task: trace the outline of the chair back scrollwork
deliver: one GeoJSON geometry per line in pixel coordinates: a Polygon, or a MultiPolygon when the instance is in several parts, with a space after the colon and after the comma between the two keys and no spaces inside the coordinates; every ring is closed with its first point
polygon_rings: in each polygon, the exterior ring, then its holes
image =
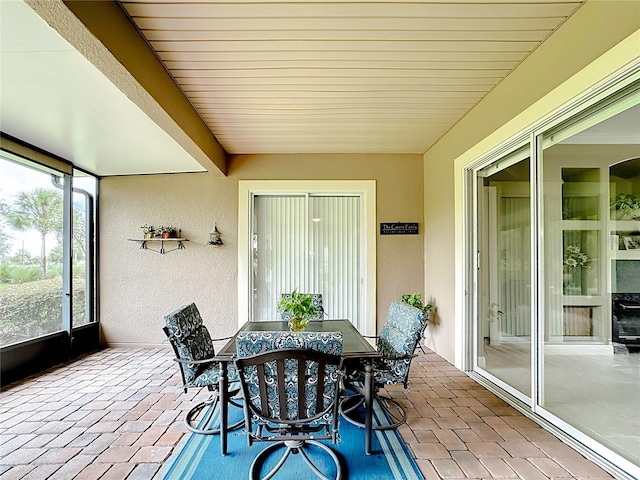
{"type": "Polygon", "coordinates": [[[235,361],[243,391],[245,410],[245,427],[250,445],[254,442],[273,442],[255,457],[250,469],[250,479],[270,479],[283,466],[290,453],[300,453],[313,473],[320,478],[327,479],[326,473],[320,471],[320,464],[309,454],[314,449],[327,455],[333,460],[332,475],[335,480],[341,480],[341,462],[334,450],[318,440],[338,441],[338,411],[339,389],[342,376],[342,332],[315,332],[251,331],[239,333],[236,338],[237,357],[235,361]],[[265,458],[282,448],[284,452],[272,470],[265,475],[260,475],[265,458]]]}
{"type": "Polygon", "coordinates": [[[327,413],[334,404],[340,373],[340,360],[342,352],[342,334],[338,332],[278,332],[241,332],[237,337],[236,343],[237,355],[236,365],[243,368],[238,372],[247,388],[245,392],[249,400],[248,404],[254,414],[271,421],[280,421],[293,422],[315,419],[327,413]],[[254,356],[268,354],[261,359],[256,360],[254,356]]]}

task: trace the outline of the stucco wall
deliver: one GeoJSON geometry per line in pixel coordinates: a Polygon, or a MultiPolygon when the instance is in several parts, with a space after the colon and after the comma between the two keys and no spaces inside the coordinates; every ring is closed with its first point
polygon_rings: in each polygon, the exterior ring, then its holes
{"type": "Polygon", "coordinates": [[[462,177],[465,166],[526,129],[637,58],[639,53],[640,1],[590,0],[453,128],[436,143],[424,156],[425,188],[425,290],[436,298],[441,325],[434,329],[427,329],[427,344],[434,347],[437,352],[460,368],[468,368],[465,355],[467,324],[464,307],[467,297],[463,251],[464,237],[471,234],[464,227],[463,206],[464,194],[462,177]]]}
{"type": "Polygon", "coordinates": [[[206,173],[154,175],[104,178],[100,186],[100,315],[103,343],[111,345],[158,345],[165,339],[161,330],[163,314],[185,303],[196,302],[213,336],[229,335],[236,330],[238,313],[237,270],[238,180],[271,180],[375,180],[377,185],[377,222],[420,222],[420,236],[377,236],[377,293],[378,325],[383,324],[389,303],[403,293],[424,291],[423,249],[424,237],[422,156],[416,155],[292,155],[250,155],[233,157],[228,177],[220,178],[206,173]],[[138,244],[125,239],[142,237],[140,227],[143,223],[177,225],[189,240],[184,249],[163,255],[138,249],[138,244]],[[218,248],[205,246],[214,223],[219,226],[225,246],[218,248]]]}

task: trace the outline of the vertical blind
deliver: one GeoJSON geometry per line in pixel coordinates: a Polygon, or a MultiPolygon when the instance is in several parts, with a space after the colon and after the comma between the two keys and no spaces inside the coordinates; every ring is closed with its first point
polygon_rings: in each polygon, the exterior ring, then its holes
{"type": "Polygon", "coordinates": [[[502,325],[502,334],[509,336],[523,336],[528,337],[530,333],[530,273],[530,199],[523,197],[502,197],[501,201],[500,216],[500,244],[501,260],[500,264],[501,304],[503,308],[502,325]]]}
{"type": "Polygon", "coordinates": [[[361,304],[362,295],[361,266],[363,261],[361,207],[361,196],[332,196],[307,194],[283,196],[255,195],[254,201],[252,229],[253,249],[253,300],[252,321],[271,320],[277,318],[277,304],[282,293],[288,293],[295,289],[301,293],[322,293],[325,318],[348,318],[358,329],[364,329],[361,304]]]}

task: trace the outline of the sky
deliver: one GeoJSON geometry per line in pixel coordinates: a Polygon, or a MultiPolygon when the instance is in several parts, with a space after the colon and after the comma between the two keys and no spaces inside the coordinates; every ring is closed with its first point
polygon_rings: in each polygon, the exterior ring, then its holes
{"type": "MultiPolygon", "coordinates": [[[[21,191],[30,191],[38,187],[54,189],[49,174],[45,173],[14,163],[3,158],[0,158],[0,200],[8,205],[12,205],[15,197],[21,191]]],[[[9,228],[8,232],[12,238],[12,245],[11,254],[15,254],[19,249],[24,248],[29,251],[33,256],[40,256],[40,234],[33,230],[22,232],[14,230],[9,228]]],[[[46,236],[46,246],[48,252],[58,244],[53,233],[46,236]]]]}

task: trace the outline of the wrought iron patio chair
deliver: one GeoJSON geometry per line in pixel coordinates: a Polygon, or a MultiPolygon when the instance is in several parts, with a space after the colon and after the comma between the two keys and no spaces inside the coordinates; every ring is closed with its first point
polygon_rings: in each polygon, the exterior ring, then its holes
{"type": "MultiPolygon", "coordinates": [[[[376,338],[378,351],[382,357],[374,359],[373,364],[374,397],[388,418],[384,423],[374,424],[372,428],[376,430],[386,430],[396,428],[406,422],[406,411],[399,401],[390,397],[381,395],[380,391],[385,385],[402,384],[405,389],[409,389],[409,373],[412,359],[416,356],[415,352],[428,319],[422,310],[399,301],[393,301],[390,306],[387,317],[387,322],[376,338]]],[[[343,399],[340,405],[340,412],[347,421],[364,428],[364,420],[361,416],[365,406],[364,383],[364,367],[358,361],[346,366],[344,384],[347,391],[356,392],[343,399]]]]}
{"type": "MultiPolygon", "coordinates": [[[[199,388],[206,387],[212,394],[208,399],[197,404],[187,412],[184,421],[187,428],[193,432],[203,434],[219,434],[219,428],[212,428],[208,425],[213,417],[219,413],[218,394],[220,374],[219,362],[214,360],[215,352],[214,341],[223,340],[228,338],[212,339],[195,304],[184,305],[164,316],[165,324],[163,330],[173,348],[175,355],[174,359],[179,365],[183,383],[183,387],[185,394],[188,388],[199,388]]],[[[230,387],[229,397],[230,403],[240,408],[244,408],[238,400],[233,398],[239,393],[239,387],[237,373],[234,366],[230,364],[228,372],[228,380],[230,387]]],[[[238,428],[242,425],[243,421],[230,425],[230,429],[238,428]]]]}
{"type": "Polygon", "coordinates": [[[422,344],[426,337],[425,336],[426,329],[429,323],[432,314],[429,310],[428,312],[424,313],[425,317],[418,341],[417,346],[421,350],[422,354],[426,354],[426,352],[422,344]]]}
{"type": "MultiPolygon", "coordinates": [[[[304,462],[317,477],[324,479],[333,478],[337,480],[342,479],[342,463],[336,452],[328,445],[317,440],[330,440],[335,444],[338,440],[338,409],[341,374],[342,334],[338,332],[243,332],[238,335],[236,344],[237,354],[236,362],[245,400],[245,426],[250,446],[255,442],[274,442],[255,457],[250,470],[250,479],[260,479],[262,470],[269,470],[262,478],[269,479],[285,465],[290,454],[299,454],[304,462]],[[314,451],[327,454],[334,463],[329,472],[322,472],[316,464],[321,462],[314,458],[314,451]],[[282,456],[274,465],[263,468],[264,463],[276,450],[283,450],[282,456]]],[[[309,478],[301,473],[299,478],[309,478]]]]}

